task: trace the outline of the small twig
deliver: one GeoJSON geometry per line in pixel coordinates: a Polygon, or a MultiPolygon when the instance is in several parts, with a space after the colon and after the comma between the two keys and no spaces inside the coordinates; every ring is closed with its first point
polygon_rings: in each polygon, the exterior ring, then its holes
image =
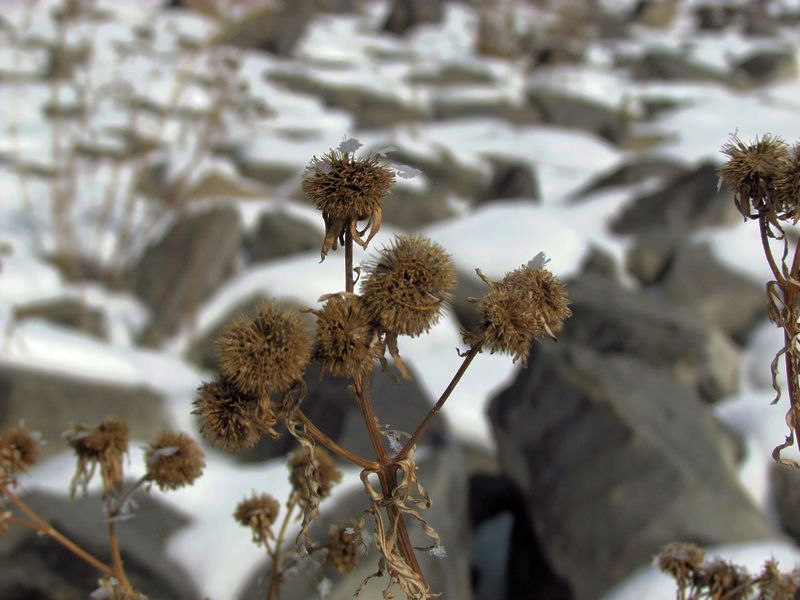
{"type": "Polygon", "coordinates": [[[346,292],[352,293],[354,290],[353,263],[353,236],[352,229],[355,224],[350,224],[345,230],[345,243],[344,247],[345,251],[345,276],[346,292]]]}
{"type": "Polygon", "coordinates": [[[133,591],[123,567],[118,542],[116,531],[116,523],[113,521],[108,521],[108,528],[110,547],[115,576],[123,590],[130,593],[133,591]]]}
{"type": "Polygon", "coordinates": [[[355,464],[364,469],[372,471],[376,471],[380,468],[377,462],[367,460],[357,455],[343,447],[329,437],[323,432],[298,408],[294,412],[303,423],[307,432],[330,451],[351,463],[355,464]]]}
{"type": "Polygon", "coordinates": [[[411,450],[417,443],[419,439],[427,429],[435,416],[436,416],[452,393],[472,361],[481,350],[481,345],[477,344],[468,351],[464,356],[464,360],[437,402],[432,408],[397,455],[393,459],[394,462],[398,462],[406,458],[411,450]]]}
{"type": "Polygon", "coordinates": [[[276,600],[280,584],[280,570],[282,555],[282,548],[287,528],[294,510],[296,508],[298,500],[298,495],[293,493],[286,505],[286,512],[274,544],[271,551],[267,541],[266,536],[262,534],[271,562],[270,582],[267,592],[267,600],[276,600]]]}

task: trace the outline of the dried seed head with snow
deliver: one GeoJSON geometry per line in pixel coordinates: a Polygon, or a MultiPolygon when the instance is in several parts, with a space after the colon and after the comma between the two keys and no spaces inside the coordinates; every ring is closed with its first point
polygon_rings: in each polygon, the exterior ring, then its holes
{"type": "Polygon", "coordinates": [[[161,490],[176,489],[193,483],[202,473],[205,466],[204,455],[199,445],[186,433],[167,431],[161,433],[154,442],[149,445],[145,452],[145,460],[147,467],[147,479],[157,484],[161,490]]]}

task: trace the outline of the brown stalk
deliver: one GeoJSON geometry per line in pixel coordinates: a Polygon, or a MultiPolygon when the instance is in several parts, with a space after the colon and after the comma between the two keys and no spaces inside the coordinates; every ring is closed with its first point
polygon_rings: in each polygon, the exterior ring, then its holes
{"type": "Polygon", "coordinates": [[[372,471],[379,471],[380,465],[376,462],[366,460],[343,447],[329,437],[323,432],[298,408],[294,412],[304,425],[308,434],[334,454],[364,469],[372,471]]]}
{"type": "Polygon", "coordinates": [[[108,576],[116,577],[115,571],[78,546],[54,528],[42,518],[26,503],[7,488],[6,486],[0,487],[0,494],[6,497],[24,514],[34,523],[27,523],[23,521],[14,520],[15,524],[27,527],[36,531],[40,534],[49,536],[84,561],[108,576]]]}
{"type": "Polygon", "coordinates": [[[281,554],[287,528],[294,510],[297,506],[298,496],[294,492],[287,504],[286,513],[271,551],[268,543],[266,534],[262,531],[262,536],[269,556],[271,560],[270,580],[267,592],[267,600],[277,600],[280,583],[280,569],[282,557],[281,554]]]}
{"type": "Polygon", "coordinates": [[[119,582],[122,589],[127,592],[132,593],[133,591],[123,567],[118,542],[116,531],[116,524],[113,520],[108,522],[108,529],[111,553],[114,570],[114,575],[119,582]]]}

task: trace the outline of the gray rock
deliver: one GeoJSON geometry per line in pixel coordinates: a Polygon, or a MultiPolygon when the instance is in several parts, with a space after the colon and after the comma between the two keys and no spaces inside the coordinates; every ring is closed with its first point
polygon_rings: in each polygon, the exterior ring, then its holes
{"type": "Polygon", "coordinates": [[[496,157],[491,160],[493,168],[493,173],[490,181],[479,197],[479,202],[484,202],[496,199],[522,199],[539,202],[541,198],[538,180],[536,173],[529,163],[520,160],[516,160],[500,157],[496,157]]]}
{"type": "Polygon", "coordinates": [[[194,311],[219,287],[230,273],[232,263],[238,252],[243,233],[238,211],[230,207],[219,207],[208,211],[191,214],[179,219],[160,240],[147,248],[139,259],[124,276],[124,287],[135,293],[152,311],[152,319],[144,335],[145,344],[156,346],[177,330],[183,319],[194,311]]]}
{"type": "Polygon", "coordinates": [[[686,166],[678,161],[666,158],[656,157],[640,157],[627,160],[609,171],[601,174],[587,185],[584,189],[574,195],[576,199],[580,198],[593,192],[612,187],[638,184],[652,178],[667,180],[672,180],[681,175],[686,174],[688,170],[686,166]]]}
{"type": "Polygon", "coordinates": [[[418,169],[423,173],[433,187],[440,187],[452,192],[458,196],[468,198],[476,198],[485,184],[483,173],[459,162],[447,149],[442,149],[437,156],[420,156],[400,149],[390,154],[391,161],[418,169]]]}
{"type": "Polygon", "coordinates": [[[651,559],[667,541],[684,540],[710,545],[773,538],[777,533],[738,486],[731,447],[723,429],[690,386],[685,386],[663,369],[653,368],[634,357],[595,351],[580,344],[545,344],[537,349],[533,362],[504,393],[493,400],[489,412],[502,464],[524,495],[526,508],[537,537],[556,572],[569,583],[577,600],[592,600],[651,559]]]}
{"type": "Polygon", "coordinates": [[[572,303],[573,316],[566,321],[564,331],[558,336],[561,343],[586,347],[605,354],[619,354],[631,356],[651,366],[664,369],[684,383],[694,388],[701,397],[708,401],[714,401],[735,392],[738,387],[739,352],[734,345],[724,334],[705,325],[692,315],[664,301],[621,288],[615,281],[591,275],[584,275],[568,284],[568,295],[572,303]]]}
{"type": "Polygon", "coordinates": [[[403,35],[409,30],[417,25],[425,23],[436,23],[442,21],[444,14],[443,0],[392,0],[388,14],[382,28],[385,31],[399,35],[403,35]]]}
{"type": "Polygon", "coordinates": [[[288,182],[299,174],[296,166],[284,163],[278,153],[273,159],[265,157],[255,157],[238,150],[233,152],[231,156],[235,163],[238,170],[243,176],[271,187],[278,186],[288,182]]]}
{"type": "Polygon", "coordinates": [[[771,496],[774,500],[775,507],[782,530],[792,537],[796,542],[800,542],[800,515],[798,515],[797,507],[800,502],[800,472],[788,466],[775,463],[770,466],[770,488],[771,496]]]}
{"type": "Polygon", "coordinates": [[[639,282],[645,285],[651,285],[661,280],[666,272],[677,248],[680,244],[681,238],[669,232],[655,232],[637,237],[634,244],[630,248],[626,256],[626,268],[639,282]]]}
{"type": "Polygon", "coordinates": [[[224,23],[212,39],[212,43],[263,50],[281,56],[291,55],[313,16],[314,0],[285,0],[276,4],[267,4],[249,11],[236,20],[224,23]]]}
{"type": "Polygon", "coordinates": [[[666,300],[695,311],[707,323],[723,331],[735,339],[744,341],[751,329],[765,317],[765,293],[762,287],[747,277],[722,265],[707,246],[684,246],[677,251],[663,280],[663,292],[666,300]]]}
{"type": "Polygon", "coordinates": [[[485,283],[481,281],[474,272],[457,272],[457,285],[454,294],[454,298],[452,308],[454,315],[464,330],[470,330],[477,326],[480,320],[480,315],[476,303],[472,303],[465,300],[469,297],[479,298],[487,293],[488,289],[485,283]]]}
{"type": "MultiPolygon", "coordinates": [[[[467,479],[463,467],[463,457],[458,446],[450,444],[436,448],[432,454],[419,460],[418,476],[428,492],[432,502],[431,508],[421,513],[441,537],[448,557],[442,559],[436,558],[425,552],[417,551],[417,557],[432,591],[442,593],[443,597],[464,600],[471,598],[469,563],[469,532],[467,479]]],[[[359,488],[330,507],[323,506],[323,519],[312,531],[312,537],[323,540],[331,524],[341,524],[357,519],[368,505],[364,490],[359,488]]],[[[374,544],[370,544],[367,555],[351,574],[341,576],[328,566],[322,574],[334,583],[329,600],[351,600],[354,592],[365,578],[376,571],[378,559],[374,544]]],[[[289,577],[282,588],[281,600],[306,600],[317,596],[316,579],[300,572],[289,577]]],[[[240,600],[263,597],[266,591],[266,584],[256,576],[245,588],[240,600]]],[[[388,579],[379,577],[364,588],[361,598],[381,598],[388,579]]],[[[429,543],[412,519],[406,518],[413,544],[423,546],[429,543]]],[[[367,528],[372,532],[372,518],[367,518],[367,528]]],[[[258,573],[266,573],[268,568],[265,562],[258,573]]]]}
{"type": "Polygon", "coordinates": [[[633,22],[650,27],[663,29],[669,26],[672,22],[677,14],[678,4],[677,0],[639,0],[634,8],[630,18],[633,22]]]}
{"type": "Polygon", "coordinates": [[[613,144],[619,144],[623,141],[627,134],[628,127],[621,110],[603,105],[590,99],[550,90],[532,88],[527,91],[527,102],[529,106],[539,111],[542,116],[542,122],[548,124],[583,130],[604,138],[613,144]]]}
{"type": "Polygon", "coordinates": [[[77,298],[64,297],[55,299],[35,302],[14,306],[13,311],[14,319],[21,320],[32,318],[39,318],[57,324],[83,331],[99,339],[107,339],[108,335],[106,316],[103,310],[89,305],[77,298]]]}
{"type": "Polygon", "coordinates": [[[47,455],[58,453],[66,448],[60,437],[72,424],[94,425],[109,417],[126,421],[134,438],[148,439],[156,432],[169,427],[170,421],[162,397],[147,387],[119,385],[102,381],[76,378],[49,372],[5,365],[0,367],[0,428],[16,425],[22,419],[30,429],[40,432],[47,443],[41,450],[47,455]]]}
{"type": "Polygon", "coordinates": [[[383,221],[408,230],[414,230],[441,220],[452,217],[456,214],[449,204],[446,191],[439,186],[428,186],[423,190],[405,186],[395,185],[383,203],[383,221]]]}
{"type": "Polygon", "coordinates": [[[423,71],[412,71],[408,77],[408,82],[413,83],[440,86],[485,85],[495,84],[496,80],[493,74],[489,69],[481,68],[467,64],[452,63],[443,65],[434,71],[427,69],[423,71]]]}
{"type": "MultiPolygon", "coordinates": [[[[101,574],[53,540],[18,527],[12,527],[0,540],[0,559],[5,567],[0,570],[0,597],[10,599],[43,598],[57,600],[84,600],[98,587],[97,582],[101,574]]],[[[188,520],[172,508],[146,494],[138,494],[136,498],[138,506],[135,519],[118,523],[118,535],[126,572],[133,587],[151,598],[169,598],[177,600],[188,600],[200,597],[199,591],[194,588],[190,574],[167,554],[166,540],[188,524],[188,520]]],[[[107,528],[100,497],[91,496],[73,501],[49,493],[35,492],[24,495],[24,500],[57,529],[100,560],[110,565],[107,528]]]]}
{"type": "Polygon", "coordinates": [[[740,61],[735,66],[735,73],[744,84],[755,86],[762,85],[796,77],[798,72],[797,62],[793,50],[776,50],[756,52],[740,61]]]}
{"type": "Polygon", "coordinates": [[[730,190],[724,187],[718,190],[718,177],[715,164],[704,163],[686,174],[670,181],[659,191],[638,198],[631,202],[612,223],[612,230],[619,234],[636,234],[640,235],[657,231],[662,232],[667,231],[678,236],[686,235],[704,227],[736,224],[742,219],[735,208],[730,190]]]}
{"type": "Polygon", "coordinates": [[[740,12],[735,6],[730,6],[714,4],[705,4],[698,6],[695,10],[695,17],[698,29],[704,30],[717,31],[724,29],[734,24],[740,12]]]}
{"type": "Polygon", "coordinates": [[[719,82],[726,82],[730,76],[726,73],[693,61],[686,57],[672,51],[658,50],[651,50],[638,60],[632,64],[632,73],[636,78],[646,80],[650,79],[719,82]]]}
{"type": "Polygon", "coordinates": [[[479,118],[494,118],[507,121],[511,123],[523,125],[542,123],[542,116],[539,110],[531,106],[519,105],[506,100],[490,100],[463,98],[434,98],[432,102],[432,115],[434,119],[439,120],[479,118]]]}
{"type": "Polygon", "coordinates": [[[283,211],[271,211],[262,215],[253,231],[245,238],[245,247],[249,254],[250,261],[255,262],[266,261],[300,252],[312,250],[318,250],[321,246],[324,235],[319,227],[314,226],[306,220],[295,217],[283,211]]]}

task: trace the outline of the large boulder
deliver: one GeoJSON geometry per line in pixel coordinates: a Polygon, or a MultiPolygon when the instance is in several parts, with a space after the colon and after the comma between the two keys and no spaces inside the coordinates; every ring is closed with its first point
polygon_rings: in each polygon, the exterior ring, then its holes
{"type": "Polygon", "coordinates": [[[612,169],[599,175],[588,184],[582,191],[575,194],[576,199],[594,192],[612,187],[632,185],[640,183],[650,179],[671,180],[687,173],[687,167],[678,161],[666,158],[645,156],[626,160],[612,169]]]}
{"type": "Polygon", "coordinates": [[[500,157],[496,157],[491,160],[493,171],[491,179],[479,197],[479,203],[497,199],[523,199],[536,202],[540,201],[540,190],[538,180],[535,172],[529,163],[521,160],[517,160],[500,157]]]}
{"type": "Polygon", "coordinates": [[[29,429],[40,432],[47,443],[41,449],[46,456],[65,449],[61,440],[62,434],[72,424],[85,423],[93,426],[108,417],[124,420],[129,427],[133,439],[146,439],[171,424],[162,396],[142,385],[121,385],[109,382],[78,378],[56,373],[0,364],[0,429],[16,424],[23,420],[29,429]]]}
{"type": "MultiPolygon", "coordinates": [[[[0,598],[20,600],[26,599],[85,600],[96,588],[100,573],[50,538],[19,527],[12,527],[0,540],[0,559],[4,567],[0,570],[0,598]]],[[[199,591],[194,588],[190,574],[169,555],[166,542],[170,537],[188,524],[188,519],[164,503],[141,493],[135,498],[138,505],[133,520],[120,522],[117,527],[126,573],[133,587],[151,598],[169,598],[184,600],[201,597],[199,591]]],[[[110,564],[107,525],[100,498],[95,495],[70,501],[66,498],[42,492],[25,493],[24,500],[58,530],[101,561],[110,564]]]]}
{"type": "Polygon", "coordinates": [[[304,219],[293,216],[289,212],[279,211],[271,211],[261,215],[254,229],[245,239],[245,247],[249,254],[249,261],[254,262],[267,261],[297,253],[312,250],[318,250],[321,246],[324,235],[319,227],[312,224],[304,219]]]}
{"type": "Polygon", "coordinates": [[[232,207],[221,206],[210,210],[186,215],[178,219],[167,231],[163,237],[147,248],[124,276],[125,288],[135,293],[152,311],[152,319],[144,335],[145,343],[155,346],[177,331],[184,318],[193,312],[218,289],[230,273],[243,236],[241,221],[238,212],[232,207]]]}
{"type": "Polygon", "coordinates": [[[408,230],[414,230],[441,220],[453,217],[456,213],[450,205],[446,191],[442,186],[429,184],[422,188],[399,185],[394,186],[383,203],[382,217],[385,222],[408,230]]]}
{"type": "Polygon", "coordinates": [[[650,50],[632,64],[632,73],[637,79],[679,80],[723,83],[727,80],[728,74],[711,67],[701,64],[673,51],[659,50],[650,50]]]}
{"type": "Polygon", "coordinates": [[[628,127],[622,111],[617,108],[606,106],[591,99],[553,90],[530,88],[527,93],[527,105],[539,111],[543,123],[586,131],[604,138],[613,144],[620,144],[627,135],[628,127]]]}
{"type": "Polygon", "coordinates": [[[662,300],[643,293],[627,290],[611,279],[589,275],[584,275],[567,285],[573,313],[558,339],[565,344],[586,347],[605,354],[630,356],[653,367],[662,369],[697,391],[700,397],[708,401],[715,401],[736,391],[738,384],[739,352],[727,336],[703,323],[698,318],[662,300]]]}
{"type": "Polygon", "coordinates": [[[793,50],[774,49],[755,52],[739,61],[735,66],[735,74],[743,84],[754,86],[762,85],[782,80],[796,78],[798,72],[797,59],[793,50]]]}
{"type": "Polygon", "coordinates": [[[664,369],[654,368],[638,358],[595,350],[580,344],[546,344],[538,348],[528,369],[522,371],[512,385],[492,401],[489,412],[502,465],[524,496],[526,509],[540,544],[556,572],[568,582],[577,600],[593,600],[640,566],[647,565],[664,544],[678,539],[708,545],[772,538],[779,535],[738,486],[731,439],[691,386],[685,385],[664,369]]]}

